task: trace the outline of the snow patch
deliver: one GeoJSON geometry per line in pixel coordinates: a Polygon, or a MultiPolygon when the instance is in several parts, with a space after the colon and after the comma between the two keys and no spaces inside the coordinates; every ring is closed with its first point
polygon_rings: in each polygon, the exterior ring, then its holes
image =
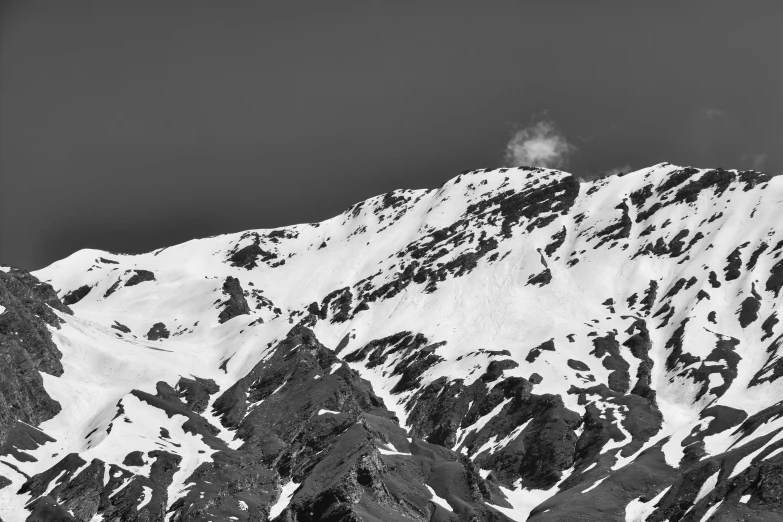
{"type": "Polygon", "coordinates": [[[275,389],[269,396],[274,395],[278,392],[284,387],[287,382],[284,382],[284,383],[275,389]]]}
{"type": "Polygon", "coordinates": [[[151,501],[152,497],[152,489],[147,486],[143,486],[143,497],[142,501],[138,504],[137,510],[140,511],[144,507],[151,501]]]}
{"type": "Polygon", "coordinates": [[[513,398],[506,398],[488,413],[480,417],[475,423],[464,429],[460,427],[457,432],[457,442],[453,449],[456,450],[464,441],[467,436],[472,432],[480,432],[484,427],[488,423],[503,410],[503,409],[513,398]]]}
{"type": "Polygon", "coordinates": [[[112,498],[120,492],[126,487],[130,484],[134,477],[135,476],[132,476],[125,479],[124,480],[122,484],[109,495],[109,498],[112,498]]]}
{"type": "Polygon", "coordinates": [[[45,496],[49,495],[58,484],[60,480],[67,472],[67,470],[62,470],[58,475],[51,480],[47,486],[46,490],[44,492],[41,496],[45,496]]]}
{"type": "Polygon", "coordinates": [[[669,490],[670,486],[663,490],[653,498],[644,503],[638,498],[633,500],[626,506],[625,515],[626,522],[644,522],[655,509],[657,504],[669,490]]]}
{"type": "Polygon", "coordinates": [[[442,507],[448,511],[453,512],[452,508],[446,500],[441,497],[439,497],[436,493],[430,486],[425,484],[425,486],[428,490],[432,496],[432,502],[442,507]]]}
{"type": "Polygon", "coordinates": [[[269,520],[273,519],[282,513],[288,506],[299,484],[289,481],[288,483],[282,486],[282,491],[280,497],[270,509],[269,520]]]}
{"type": "Polygon", "coordinates": [[[407,453],[401,452],[396,449],[392,443],[387,443],[387,446],[392,449],[388,450],[381,447],[377,447],[379,452],[384,455],[392,455],[411,456],[411,453],[407,453]]]}
{"type": "Polygon", "coordinates": [[[539,505],[557,493],[560,485],[573,473],[573,467],[563,473],[560,481],[554,486],[547,490],[532,490],[521,487],[521,478],[515,482],[513,490],[500,486],[499,488],[509,502],[513,508],[506,508],[488,503],[487,504],[504,514],[513,520],[520,522],[527,520],[532,510],[539,505]]]}
{"type": "Polygon", "coordinates": [[[581,491],[582,494],[586,493],[598,487],[608,476],[602,478],[597,481],[592,485],[586,489],[581,491]]]}
{"type": "Polygon", "coordinates": [[[715,487],[717,483],[719,472],[718,470],[706,479],[702,485],[693,504],[697,503],[709,494],[715,487]]]}
{"type": "Polygon", "coordinates": [[[724,500],[722,500],[717,503],[708,509],[706,513],[704,515],[700,520],[700,522],[707,522],[715,513],[720,507],[722,505],[723,501],[724,500]]]}

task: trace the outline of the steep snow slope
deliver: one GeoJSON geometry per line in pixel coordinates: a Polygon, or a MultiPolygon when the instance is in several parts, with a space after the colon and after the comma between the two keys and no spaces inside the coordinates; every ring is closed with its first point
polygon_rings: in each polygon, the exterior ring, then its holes
{"type": "Polygon", "coordinates": [[[0,517],[7,521],[70,511],[79,520],[263,520],[272,511],[283,520],[446,520],[453,516],[466,520],[702,520],[774,520],[783,503],[783,368],[777,348],[783,342],[776,313],[783,280],[783,231],[776,224],[783,183],[760,173],[686,168],[662,164],[626,175],[580,184],[568,173],[542,169],[503,169],[466,172],[433,191],[398,191],[362,202],[326,222],[206,238],[135,257],[84,249],[34,275],[51,284],[75,315],[59,312],[60,328],[48,327],[62,357],[63,375],[43,374],[43,386],[63,411],[34,428],[18,424],[0,456],[0,473],[13,483],[0,490],[0,517]]]}

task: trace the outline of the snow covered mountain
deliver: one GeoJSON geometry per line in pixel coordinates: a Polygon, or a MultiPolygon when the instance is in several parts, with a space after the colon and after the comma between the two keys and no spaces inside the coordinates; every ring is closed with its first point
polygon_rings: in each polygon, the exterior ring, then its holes
{"type": "Polygon", "coordinates": [[[5,521],[397,521],[774,521],[783,511],[783,331],[777,315],[783,281],[783,226],[778,225],[783,180],[752,171],[705,170],[661,164],[629,174],[583,183],[563,171],[527,168],[467,171],[436,190],[402,190],[369,199],[324,222],[199,239],[139,256],[83,250],[32,275],[18,269],[0,268],[0,518],[5,521]]]}

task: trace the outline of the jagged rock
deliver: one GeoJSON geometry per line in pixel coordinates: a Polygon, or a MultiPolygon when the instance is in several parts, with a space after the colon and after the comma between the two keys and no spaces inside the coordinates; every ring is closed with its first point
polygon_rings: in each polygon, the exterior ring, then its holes
{"type": "Polygon", "coordinates": [[[185,399],[188,407],[196,413],[203,413],[206,409],[210,396],[218,392],[219,388],[213,379],[204,379],[197,377],[190,379],[182,377],[177,384],[177,388],[179,390],[179,396],[185,399]]]}
{"type": "Polygon", "coordinates": [[[128,327],[122,324],[115,320],[113,325],[111,325],[111,328],[115,329],[123,333],[129,333],[132,331],[128,327]]]}
{"type": "Polygon", "coordinates": [[[153,272],[147,270],[133,269],[134,274],[126,281],[124,286],[128,287],[137,285],[143,282],[151,281],[155,281],[155,276],[153,272]]]}
{"type": "Polygon", "coordinates": [[[126,466],[143,466],[145,463],[142,457],[142,451],[131,451],[124,459],[122,464],[126,466]]]}
{"type": "Polygon", "coordinates": [[[0,389],[0,444],[5,441],[9,430],[17,419],[35,426],[60,412],[61,406],[51,398],[44,388],[40,371],[57,377],[62,374],[63,368],[60,361],[62,354],[53,341],[49,328],[60,328],[61,320],[53,310],[68,314],[73,312],[60,301],[52,287],[20,269],[12,269],[7,272],[0,270],[0,350],[0,374],[2,378],[0,389]]]}
{"type": "Polygon", "coordinates": [[[49,469],[27,480],[21,489],[21,493],[30,493],[35,500],[25,507],[32,512],[28,520],[92,520],[97,514],[107,519],[125,520],[142,522],[163,520],[166,511],[167,489],[180,462],[182,457],[163,451],[155,451],[147,455],[154,460],[148,477],[134,474],[115,465],[108,465],[96,458],[88,464],[76,454],[70,454],[49,469]],[[56,484],[47,496],[41,496],[57,477],[56,484]],[[58,518],[73,513],[73,518],[58,518]]]}
{"type": "Polygon", "coordinates": [[[223,292],[228,294],[228,299],[222,304],[223,308],[218,317],[220,323],[224,323],[229,320],[240,315],[245,315],[250,313],[250,308],[244,296],[239,280],[229,275],[223,285],[223,292]]]}
{"type": "Polygon", "coordinates": [[[164,323],[158,322],[153,325],[150,329],[146,335],[147,339],[153,341],[169,338],[170,334],[164,323]]]}
{"type": "Polygon", "coordinates": [[[65,305],[72,305],[78,302],[88,295],[92,288],[88,285],[83,285],[77,289],[67,293],[63,297],[61,302],[65,305]]]}

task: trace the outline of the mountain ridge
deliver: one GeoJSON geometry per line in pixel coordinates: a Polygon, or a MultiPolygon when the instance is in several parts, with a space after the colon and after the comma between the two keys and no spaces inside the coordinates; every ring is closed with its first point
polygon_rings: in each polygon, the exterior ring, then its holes
{"type": "MultiPolygon", "coordinates": [[[[579,183],[573,175],[548,169],[516,168],[464,172],[436,190],[401,190],[371,198],[324,222],[214,236],[134,256],[84,250],[33,274],[54,288],[73,313],[57,312],[61,327],[45,326],[62,355],[63,375],[41,374],[46,393],[66,411],[34,427],[11,426],[16,434],[0,460],[10,485],[0,489],[0,516],[47,520],[234,520],[263,520],[271,514],[282,520],[545,520],[773,520],[783,501],[783,415],[777,307],[783,280],[783,232],[775,230],[775,206],[783,197],[783,185],[761,172],[680,167],[664,163],[632,173],[579,183]]],[[[22,272],[3,269],[0,276],[8,278],[22,272]]]]}

